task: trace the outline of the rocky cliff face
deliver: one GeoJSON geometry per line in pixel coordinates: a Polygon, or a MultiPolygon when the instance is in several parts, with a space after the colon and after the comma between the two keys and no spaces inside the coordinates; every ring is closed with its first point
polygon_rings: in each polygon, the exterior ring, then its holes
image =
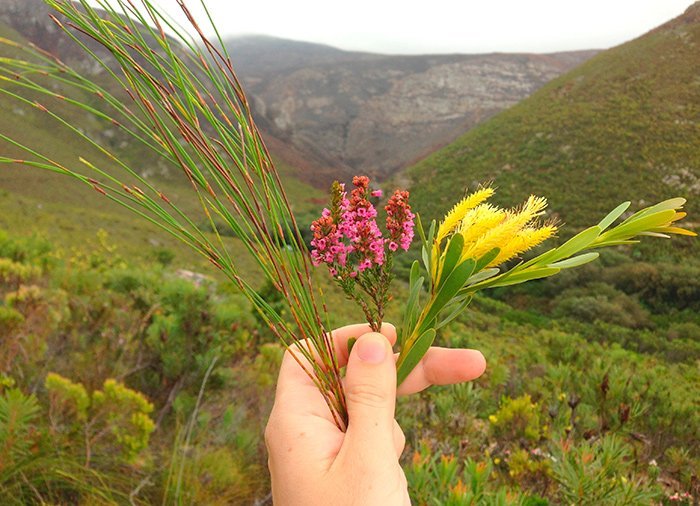
{"type": "Polygon", "coordinates": [[[261,123],[270,133],[331,166],[384,177],[448,143],[478,123],[524,98],[548,81],[575,66],[596,53],[589,51],[545,55],[515,54],[394,56],[346,52],[323,46],[259,37],[230,40],[232,56],[254,102],[261,123]]]}

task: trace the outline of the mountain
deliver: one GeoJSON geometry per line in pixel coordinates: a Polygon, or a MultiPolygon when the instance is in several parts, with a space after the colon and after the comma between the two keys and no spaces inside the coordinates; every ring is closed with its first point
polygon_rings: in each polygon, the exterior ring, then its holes
{"type": "Polygon", "coordinates": [[[592,56],[596,51],[585,51],[549,54],[421,55],[402,56],[343,51],[332,47],[269,37],[254,36],[229,39],[227,48],[254,104],[257,119],[266,136],[307,155],[316,167],[325,167],[335,173],[366,173],[384,178],[451,141],[480,122],[524,98],[548,81],[592,56]]]}
{"type": "Polygon", "coordinates": [[[410,181],[415,200],[427,216],[438,217],[469,188],[473,189],[479,182],[494,181],[501,203],[510,205],[523,199],[531,192],[548,196],[551,205],[569,225],[580,226],[594,222],[621,201],[632,200],[635,207],[680,194],[689,199],[690,221],[698,222],[700,210],[700,2],[695,2],[684,14],[636,39],[601,53],[567,74],[551,82],[530,97],[467,133],[456,141],[410,168],[402,175],[410,181]]]}
{"type": "MultiPolygon", "coordinates": [[[[231,38],[227,43],[235,68],[245,85],[254,107],[256,119],[272,152],[289,165],[296,168],[296,174],[305,180],[324,187],[332,179],[358,173],[367,173],[384,178],[453,140],[471,127],[527,96],[545,83],[593,55],[595,50],[545,55],[521,54],[395,56],[345,51],[324,45],[260,36],[231,38]]],[[[0,24],[30,42],[49,50],[71,65],[92,74],[99,74],[102,70],[50,20],[48,7],[40,0],[1,0],[0,5],[0,24]]],[[[101,47],[83,39],[109,66],[113,60],[101,47]]]]}

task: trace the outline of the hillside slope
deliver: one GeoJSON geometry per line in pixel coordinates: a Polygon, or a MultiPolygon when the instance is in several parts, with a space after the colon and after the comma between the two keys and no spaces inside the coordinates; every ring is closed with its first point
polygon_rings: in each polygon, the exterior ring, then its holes
{"type": "Polygon", "coordinates": [[[697,222],[700,213],[700,76],[700,2],[696,2],[683,15],[634,40],[599,54],[569,73],[553,81],[529,98],[469,132],[452,144],[425,159],[406,172],[417,204],[427,216],[437,217],[468,188],[485,181],[493,181],[498,188],[498,201],[511,205],[534,193],[548,195],[552,209],[569,225],[580,226],[593,222],[622,200],[633,200],[634,207],[678,194],[687,197],[691,220],[697,222]]]}
{"type": "MultiPolygon", "coordinates": [[[[98,229],[104,229],[126,253],[138,256],[150,256],[155,248],[167,248],[177,252],[182,261],[192,265],[205,264],[193,252],[145,220],[140,219],[90,188],[66,176],[20,164],[0,164],[0,228],[17,233],[40,234],[63,246],[90,243],[98,229]]],[[[0,133],[51,158],[70,168],[82,169],[81,157],[125,179],[125,174],[109,157],[38,108],[20,101],[4,92],[15,93],[31,101],[36,100],[77,128],[99,144],[109,149],[168,195],[171,200],[196,221],[204,219],[199,202],[192,194],[190,183],[181,171],[154,154],[110,123],[98,120],[67,101],[50,98],[23,88],[14,82],[0,81],[0,133]]],[[[101,79],[116,96],[126,96],[98,70],[90,59],[58,34],[22,17],[23,23],[7,24],[9,14],[26,14],[27,4],[13,1],[0,7],[0,38],[16,41],[22,47],[34,42],[46,45],[53,41],[64,40],[55,46],[66,60],[94,79],[101,79]]],[[[324,200],[324,193],[294,178],[294,169],[283,163],[277,163],[293,207],[305,224],[324,200]]],[[[104,104],[85,92],[54,81],[50,84],[56,93],[99,107],[104,104]]],[[[25,160],[37,158],[9,142],[0,139],[0,156],[25,160]]],[[[28,58],[27,54],[11,44],[0,43],[0,57],[28,58]]],[[[48,14],[39,8],[41,1],[27,0],[38,9],[31,11],[37,16],[48,14]]]]}

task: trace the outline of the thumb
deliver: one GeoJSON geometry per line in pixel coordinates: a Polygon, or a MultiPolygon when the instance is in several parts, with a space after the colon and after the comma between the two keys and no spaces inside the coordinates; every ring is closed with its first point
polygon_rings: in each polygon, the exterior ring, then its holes
{"type": "Polygon", "coordinates": [[[348,361],[345,379],[345,388],[349,422],[345,436],[356,451],[364,447],[371,455],[386,451],[395,456],[393,441],[394,416],[396,397],[396,368],[391,346],[386,337],[378,333],[369,333],[360,337],[355,344],[348,361]]]}

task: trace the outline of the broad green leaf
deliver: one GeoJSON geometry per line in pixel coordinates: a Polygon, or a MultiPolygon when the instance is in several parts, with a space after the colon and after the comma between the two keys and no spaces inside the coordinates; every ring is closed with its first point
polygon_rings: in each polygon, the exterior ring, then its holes
{"type": "Polygon", "coordinates": [[[402,350],[397,363],[397,386],[401,384],[420,361],[433,343],[436,335],[435,329],[431,328],[427,330],[416,339],[410,349],[402,350]]]}
{"type": "Polygon", "coordinates": [[[629,217],[623,224],[658,212],[678,209],[686,203],[686,199],[679,197],[666,200],[649,207],[641,210],[629,217]]]}
{"type": "Polygon", "coordinates": [[[568,257],[575,254],[591,245],[600,235],[602,231],[599,226],[594,226],[584,230],[573,237],[560,246],[528,261],[522,265],[519,271],[535,265],[546,265],[568,257]]]}
{"type": "Polygon", "coordinates": [[[583,265],[592,261],[599,257],[599,253],[595,252],[590,252],[584,254],[573,257],[550,264],[546,267],[552,268],[556,268],[563,269],[575,267],[583,265]]]}
{"type": "Polygon", "coordinates": [[[500,273],[500,269],[496,267],[491,268],[480,271],[473,275],[467,280],[466,285],[471,285],[483,281],[492,277],[500,273]]]}
{"type": "Polygon", "coordinates": [[[442,309],[446,306],[465,284],[467,279],[470,277],[474,269],[475,263],[472,259],[468,259],[458,265],[452,272],[442,285],[433,299],[426,315],[422,322],[420,330],[425,331],[427,327],[432,326],[434,320],[442,309]]]}
{"type": "Polygon", "coordinates": [[[427,272],[430,273],[431,271],[430,257],[430,253],[424,245],[421,250],[421,256],[422,260],[427,272]]]}
{"type": "Polygon", "coordinates": [[[431,223],[427,238],[427,243],[429,247],[432,247],[432,245],[434,241],[436,225],[436,221],[432,219],[431,223]]]}
{"type": "Polygon", "coordinates": [[[605,217],[598,225],[602,231],[606,229],[626,211],[629,207],[631,203],[629,200],[620,204],[605,217]]]}
{"type": "Polygon", "coordinates": [[[414,260],[411,267],[409,279],[409,286],[412,287],[415,283],[415,282],[418,278],[420,271],[420,266],[418,261],[414,260]]]}
{"type": "Polygon", "coordinates": [[[424,283],[424,278],[420,277],[416,281],[411,283],[410,288],[410,293],[406,303],[404,315],[401,335],[399,336],[400,340],[399,344],[403,347],[403,340],[412,333],[418,319],[420,310],[419,302],[420,298],[420,294],[424,283]]]}
{"type": "Polygon", "coordinates": [[[479,272],[484,268],[497,257],[500,252],[500,248],[493,248],[493,249],[484,254],[482,257],[480,257],[476,263],[475,272],[479,272]]]}
{"type": "Polygon", "coordinates": [[[529,269],[525,271],[514,274],[509,277],[507,272],[500,280],[489,286],[491,288],[503,286],[508,286],[521,283],[532,280],[551,276],[558,273],[561,269],[557,268],[545,267],[546,268],[529,269]]]}
{"type": "Polygon", "coordinates": [[[668,209],[645,215],[634,220],[625,222],[602,235],[599,242],[604,242],[610,239],[627,239],[646,231],[668,224],[676,216],[676,211],[672,209],[668,209]]]}
{"type": "Polygon", "coordinates": [[[464,239],[462,235],[458,233],[453,235],[449,240],[446,250],[444,254],[444,259],[442,264],[442,268],[437,285],[439,288],[451,274],[453,270],[459,261],[463,252],[464,246],[464,239]]]}

